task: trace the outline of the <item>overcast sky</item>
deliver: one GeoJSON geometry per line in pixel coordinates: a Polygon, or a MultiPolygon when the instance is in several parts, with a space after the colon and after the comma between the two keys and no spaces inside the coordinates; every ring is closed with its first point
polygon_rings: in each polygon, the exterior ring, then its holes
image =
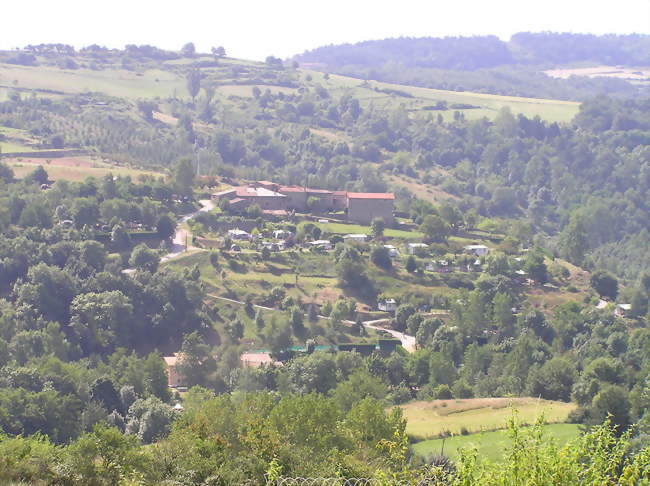
{"type": "Polygon", "coordinates": [[[110,47],[122,48],[126,44],[151,44],[159,47],[178,50],[184,43],[192,40],[200,51],[209,51],[210,47],[224,45],[229,56],[260,60],[269,55],[285,58],[309,49],[323,45],[400,36],[433,36],[493,34],[507,40],[511,34],[520,31],[550,31],[604,33],[650,33],[650,0],[324,0],[135,0],[5,0],[1,8],[0,47],[4,49],[45,42],[61,42],[80,47],[94,43],[110,47]]]}

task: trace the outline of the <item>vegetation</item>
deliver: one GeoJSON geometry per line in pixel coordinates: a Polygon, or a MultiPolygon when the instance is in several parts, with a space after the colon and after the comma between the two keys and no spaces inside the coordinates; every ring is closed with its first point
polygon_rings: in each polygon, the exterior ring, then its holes
{"type": "MultiPolygon", "coordinates": [[[[263,64],[228,59],[222,47],[204,56],[189,42],[178,53],[137,45],[121,51],[92,46],[78,51],[63,45],[42,45],[0,54],[15,70],[21,92],[13,89],[0,105],[1,142],[32,150],[75,152],[41,164],[13,158],[0,169],[0,482],[46,484],[240,484],[281,475],[359,477],[416,482],[427,476],[432,484],[502,484],[525,481],[537,484],[644,483],[648,475],[650,357],[648,247],[649,101],[600,97],[578,104],[526,101],[528,107],[561,107],[547,119],[502,107],[521,100],[468,93],[478,104],[434,104],[431,91],[303,71],[271,56],[263,64]],[[273,215],[254,204],[242,211],[206,202],[211,193],[246,181],[263,179],[340,190],[396,193],[395,224],[348,225],[344,213],[273,215]],[[526,428],[511,422],[503,453],[480,461],[471,449],[448,458],[422,458],[408,443],[438,435],[503,428],[511,401],[529,425],[543,412],[546,421],[580,423],[580,434],[562,446],[544,438],[545,422],[526,428]],[[245,352],[264,356],[263,366],[249,366],[240,358],[245,352]],[[168,385],[171,362],[184,383],[175,389],[168,385]],[[377,312],[378,302],[396,304],[394,312],[377,312]],[[247,228],[246,240],[227,233],[233,228],[247,228]],[[365,233],[366,242],[342,238],[349,233],[365,233]],[[97,93],[84,88],[96,77],[97,93]],[[76,174],[56,172],[73,164],[76,174]]],[[[544,57],[529,38],[528,55],[544,57]]],[[[509,55],[492,39],[495,52],[509,55]]],[[[636,40],[623,38],[622,51],[636,40]]]]}

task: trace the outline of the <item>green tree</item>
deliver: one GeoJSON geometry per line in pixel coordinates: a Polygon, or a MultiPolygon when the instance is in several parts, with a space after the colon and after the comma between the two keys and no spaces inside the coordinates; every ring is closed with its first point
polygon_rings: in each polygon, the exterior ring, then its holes
{"type": "Polygon", "coordinates": [[[200,70],[196,69],[191,69],[186,76],[186,83],[188,91],[192,99],[193,104],[200,90],[201,86],[201,78],[202,78],[200,70]]]}
{"type": "Polygon", "coordinates": [[[524,269],[533,280],[541,284],[548,282],[548,271],[544,259],[544,255],[539,249],[535,249],[527,253],[524,265],[524,269]]]}
{"type": "Polygon", "coordinates": [[[144,244],[140,244],[135,247],[132,252],[129,261],[129,265],[139,270],[145,270],[153,273],[157,270],[160,258],[157,253],[149,248],[144,244]]]}
{"type": "Polygon", "coordinates": [[[165,239],[169,238],[173,236],[175,232],[175,228],[176,224],[172,217],[168,214],[163,214],[158,220],[156,226],[156,230],[160,238],[165,239]]]}
{"type": "Polygon", "coordinates": [[[424,218],[419,228],[422,233],[424,234],[426,239],[433,242],[442,243],[446,242],[450,233],[450,225],[438,215],[430,214],[424,218]]]}
{"type": "Polygon", "coordinates": [[[407,258],[405,265],[405,269],[410,273],[413,273],[417,270],[418,266],[414,256],[410,254],[407,258]]]}
{"type": "Polygon", "coordinates": [[[202,386],[209,386],[212,379],[212,375],[216,370],[216,362],[203,338],[197,332],[193,332],[184,336],[183,342],[176,367],[177,372],[183,377],[188,387],[197,385],[202,386]]]}
{"type": "Polygon", "coordinates": [[[385,222],[383,218],[374,218],[371,223],[371,234],[374,238],[378,238],[384,236],[385,222]]]}
{"type": "Polygon", "coordinates": [[[194,182],[195,172],[191,158],[186,157],[179,160],[174,166],[172,170],[172,177],[175,189],[182,195],[187,196],[192,196],[192,189],[194,182]]]}
{"type": "Polygon", "coordinates": [[[563,256],[569,261],[577,265],[582,265],[585,254],[588,249],[588,242],[587,233],[581,217],[574,215],[571,219],[570,223],[565,227],[560,236],[560,246],[563,256]]]}
{"type": "Polygon", "coordinates": [[[373,264],[377,266],[388,270],[392,268],[392,262],[389,251],[388,249],[382,246],[377,246],[372,249],[370,258],[373,264]]]}
{"type": "Polygon", "coordinates": [[[615,300],[618,294],[618,281],[611,273],[601,270],[597,270],[591,274],[590,281],[592,287],[602,297],[607,297],[615,300]]]}

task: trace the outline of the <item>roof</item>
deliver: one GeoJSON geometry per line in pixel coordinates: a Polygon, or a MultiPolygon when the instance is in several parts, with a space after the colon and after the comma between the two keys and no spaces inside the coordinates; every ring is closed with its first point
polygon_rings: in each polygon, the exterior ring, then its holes
{"type": "Polygon", "coordinates": [[[331,244],[330,240],[316,240],[311,242],[308,244],[315,245],[327,245],[331,244]]]}
{"type": "Polygon", "coordinates": [[[304,192],[306,191],[304,187],[296,186],[282,186],[279,188],[279,192],[287,192],[291,193],[304,192]]]}
{"type": "Polygon", "coordinates": [[[388,200],[394,200],[396,196],[392,193],[358,193],[348,192],[347,195],[348,199],[367,199],[388,200]]]}
{"type": "Polygon", "coordinates": [[[262,364],[269,364],[274,362],[269,353],[258,352],[260,353],[245,353],[241,355],[241,361],[245,364],[252,366],[259,366],[262,364]]]}
{"type": "Polygon", "coordinates": [[[236,188],[232,188],[230,189],[229,189],[214,193],[213,196],[221,196],[229,194],[234,193],[236,192],[236,188]]]}
{"type": "Polygon", "coordinates": [[[362,238],[364,239],[368,237],[368,235],[364,234],[347,234],[343,236],[343,239],[350,238],[362,238]]]}
{"type": "Polygon", "coordinates": [[[617,304],[617,307],[623,310],[631,310],[632,307],[631,304],[617,304]]]}
{"type": "Polygon", "coordinates": [[[250,197],[276,197],[285,198],[286,196],[277,192],[268,189],[263,187],[236,187],[236,195],[241,198],[250,197]]]}
{"type": "Polygon", "coordinates": [[[345,196],[347,195],[347,191],[333,191],[333,195],[336,196],[345,196]]]}
{"type": "Polygon", "coordinates": [[[482,249],[488,249],[488,247],[484,245],[468,245],[463,248],[469,250],[482,249]]]}
{"type": "Polygon", "coordinates": [[[424,243],[408,243],[408,246],[412,248],[419,248],[428,247],[428,245],[424,243]]]}
{"type": "Polygon", "coordinates": [[[333,194],[333,192],[328,190],[316,189],[307,188],[306,191],[306,192],[310,193],[319,194],[333,194]]]}
{"type": "Polygon", "coordinates": [[[249,233],[245,231],[238,228],[229,230],[228,231],[229,234],[238,235],[248,235],[249,233]]]}

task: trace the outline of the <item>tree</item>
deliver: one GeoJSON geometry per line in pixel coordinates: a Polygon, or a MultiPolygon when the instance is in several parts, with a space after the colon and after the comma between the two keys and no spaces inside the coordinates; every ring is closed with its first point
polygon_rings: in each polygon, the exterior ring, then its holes
{"type": "Polygon", "coordinates": [[[49,181],[49,176],[45,169],[40,164],[34,171],[29,174],[28,179],[33,181],[39,184],[47,184],[49,181]]]}
{"type": "Polygon", "coordinates": [[[76,228],[82,228],[87,225],[92,226],[99,218],[99,208],[97,202],[94,198],[78,198],[74,200],[72,208],[72,214],[76,228]]]}
{"type": "Polygon", "coordinates": [[[425,217],[419,228],[422,233],[424,233],[426,239],[433,242],[441,243],[445,243],[450,233],[450,225],[439,216],[438,215],[430,214],[425,217]]]}
{"type": "Polygon", "coordinates": [[[534,249],[533,251],[529,251],[524,262],[524,269],[533,280],[541,284],[548,282],[548,271],[544,259],[544,255],[539,249],[534,249]]]}
{"type": "Polygon", "coordinates": [[[138,399],[130,407],[127,417],[126,435],[136,435],[144,444],[149,444],[160,438],[164,437],[170,432],[172,424],[175,418],[175,413],[172,407],[164,403],[157,398],[152,396],[146,399],[138,399]]]}
{"type": "Polygon", "coordinates": [[[577,376],[575,366],[568,360],[561,358],[553,358],[542,365],[541,368],[532,370],[527,378],[530,396],[541,397],[548,400],[553,400],[570,401],[572,388],[577,376]]]}
{"type": "Polygon", "coordinates": [[[378,246],[373,248],[370,258],[373,264],[381,268],[388,269],[392,268],[392,261],[390,257],[390,254],[388,249],[382,246],[378,246]]]}
{"type": "Polygon", "coordinates": [[[193,104],[200,90],[201,86],[201,72],[197,69],[192,69],[187,73],[186,78],[186,85],[189,93],[192,99],[193,104]]]}
{"type": "Polygon", "coordinates": [[[413,255],[409,255],[406,261],[405,266],[406,270],[410,273],[414,273],[417,269],[417,263],[413,255]]]}
{"type": "Polygon", "coordinates": [[[609,417],[611,424],[617,427],[616,433],[619,435],[623,433],[631,423],[630,414],[630,406],[629,395],[626,389],[617,385],[607,385],[593,398],[589,413],[589,423],[593,425],[604,423],[609,417]]]}
{"type": "Polygon", "coordinates": [[[184,57],[193,58],[196,54],[196,49],[194,43],[190,42],[187,42],[181,49],[181,55],[184,57]]]}
{"type": "Polygon", "coordinates": [[[204,386],[208,386],[211,381],[211,376],[216,370],[216,363],[210,352],[210,348],[205,342],[203,338],[195,331],[185,336],[183,342],[176,367],[177,372],[183,377],[188,387],[196,385],[204,386]]]}
{"type": "Polygon", "coordinates": [[[301,310],[297,305],[291,308],[290,314],[290,318],[291,326],[295,335],[301,335],[304,331],[304,316],[301,310]]]}
{"type": "Polygon", "coordinates": [[[113,382],[107,377],[97,379],[92,383],[90,393],[90,399],[99,403],[109,413],[115,410],[119,412],[123,412],[122,403],[118,394],[114,387],[113,382]]]}
{"type": "Polygon", "coordinates": [[[613,300],[615,300],[618,294],[618,280],[612,275],[610,273],[603,270],[598,270],[593,272],[590,278],[590,283],[592,287],[602,297],[607,297],[613,300]]]}
{"type": "Polygon", "coordinates": [[[588,244],[587,233],[582,218],[575,214],[571,219],[570,223],[565,227],[560,236],[560,245],[563,256],[569,261],[577,265],[581,265],[584,259],[585,253],[588,249],[588,244]]]}
{"type": "Polygon", "coordinates": [[[224,47],[222,46],[218,46],[220,47],[212,47],[211,50],[212,54],[217,58],[221,58],[226,56],[226,51],[224,47]]]}
{"type": "Polygon", "coordinates": [[[129,235],[124,229],[122,225],[117,224],[113,228],[111,234],[111,241],[117,251],[123,251],[128,249],[131,245],[131,240],[129,235]]]}
{"type": "Polygon", "coordinates": [[[13,181],[14,177],[14,175],[13,171],[9,166],[4,163],[0,162],[0,180],[5,182],[9,182],[13,181]]]}
{"type": "Polygon", "coordinates": [[[172,177],[175,188],[179,194],[186,196],[191,196],[194,182],[195,172],[191,158],[186,157],[179,160],[174,166],[172,171],[173,173],[172,177]]]}
{"type": "Polygon", "coordinates": [[[153,102],[146,100],[140,100],[137,104],[138,108],[142,114],[143,118],[147,121],[151,122],[154,120],[153,116],[153,112],[157,109],[157,105],[153,102]]]}
{"type": "Polygon", "coordinates": [[[385,222],[383,218],[373,218],[371,225],[371,233],[373,237],[374,238],[378,238],[383,236],[385,227],[385,222]]]}
{"type": "Polygon", "coordinates": [[[146,270],[152,273],[154,273],[157,269],[160,259],[157,253],[143,244],[139,244],[132,251],[129,261],[129,265],[139,270],[146,270]]]}
{"type": "Polygon", "coordinates": [[[172,217],[168,214],[163,214],[158,220],[156,225],[156,229],[158,236],[162,239],[167,239],[171,237],[175,234],[175,228],[176,224],[172,217]]]}

